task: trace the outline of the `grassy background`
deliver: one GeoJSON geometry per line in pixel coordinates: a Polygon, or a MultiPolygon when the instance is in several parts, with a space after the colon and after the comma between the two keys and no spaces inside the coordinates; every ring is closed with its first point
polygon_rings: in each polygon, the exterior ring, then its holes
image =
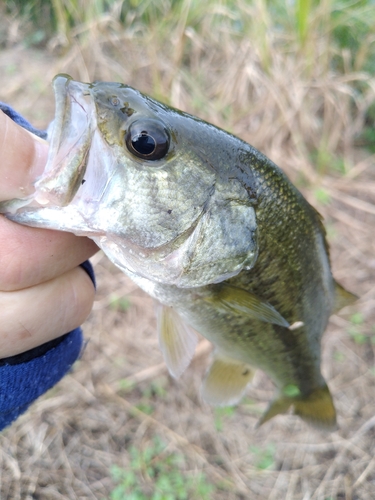
{"type": "Polygon", "coordinates": [[[73,372],[0,437],[0,499],[208,499],[373,500],[375,487],[374,399],[375,209],[375,1],[302,0],[287,3],[274,0],[235,1],[159,0],[96,1],[82,0],[19,0],[0,3],[0,99],[12,104],[37,126],[46,127],[53,116],[54,103],[49,81],[60,71],[84,81],[99,79],[125,82],[165,102],[199,116],[247,140],[281,166],[314,206],[323,214],[331,247],[332,265],[336,279],[361,297],[357,304],[332,317],[323,341],[323,373],[329,382],[339,414],[339,431],[328,435],[311,429],[293,416],[280,416],[256,431],[254,425],[274,392],[267,377],[259,371],[245,399],[238,407],[213,410],[199,400],[200,382],[207,366],[210,346],[202,341],[192,365],[178,382],[168,377],[157,343],[152,302],[100,254],[94,257],[99,290],[93,311],[84,328],[88,346],[73,372]]]}

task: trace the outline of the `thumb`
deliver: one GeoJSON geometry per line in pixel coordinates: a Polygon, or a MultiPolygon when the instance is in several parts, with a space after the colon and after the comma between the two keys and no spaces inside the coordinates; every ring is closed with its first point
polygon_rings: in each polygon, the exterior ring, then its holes
{"type": "Polygon", "coordinates": [[[47,160],[48,148],[48,143],[19,126],[0,110],[0,149],[1,153],[0,166],[0,202],[14,198],[20,198],[32,193],[34,191],[33,184],[37,177],[42,173],[47,160]]]}

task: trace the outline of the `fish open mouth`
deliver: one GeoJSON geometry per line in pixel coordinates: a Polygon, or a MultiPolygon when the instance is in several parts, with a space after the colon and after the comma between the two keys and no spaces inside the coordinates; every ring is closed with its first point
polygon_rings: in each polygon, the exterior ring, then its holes
{"type": "Polygon", "coordinates": [[[90,85],[74,81],[67,75],[57,75],[53,83],[56,105],[55,119],[49,134],[50,146],[47,163],[43,174],[35,184],[34,200],[42,205],[66,206],[71,202],[81,184],[85,173],[92,135],[95,122],[94,107],[90,93],[90,85]]]}

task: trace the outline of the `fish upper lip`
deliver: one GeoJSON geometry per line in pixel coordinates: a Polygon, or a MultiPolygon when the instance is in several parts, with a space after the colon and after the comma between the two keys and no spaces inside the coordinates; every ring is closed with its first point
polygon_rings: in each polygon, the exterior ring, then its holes
{"type": "Polygon", "coordinates": [[[95,123],[89,85],[74,81],[66,75],[58,75],[53,81],[56,106],[55,118],[50,136],[50,148],[47,163],[44,171],[40,178],[35,184],[35,200],[44,205],[50,203],[56,206],[66,206],[71,202],[79,187],[85,172],[88,155],[91,143],[92,131],[95,123]]]}

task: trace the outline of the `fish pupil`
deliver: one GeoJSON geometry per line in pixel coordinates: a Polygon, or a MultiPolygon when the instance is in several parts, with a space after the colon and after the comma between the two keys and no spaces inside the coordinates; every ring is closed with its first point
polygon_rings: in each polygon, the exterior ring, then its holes
{"type": "Polygon", "coordinates": [[[155,141],[152,136],[148,135],[147,132],[143,131],[140,135],[137,136],[132,139],[132,145],[135,150],[139,153],[143,155],[149,155],[154,151],[156,146],[155,141]]]}
{"type": "Polygon", "coordinates": [[[131,123],[125,135],[125,143],[130,153],[139,158],[153,161],[161,159],[168,153],[170,142],[169,135],[166,128],[163,123],[158,120],[150,118],[142,118],[131,123]]]}

